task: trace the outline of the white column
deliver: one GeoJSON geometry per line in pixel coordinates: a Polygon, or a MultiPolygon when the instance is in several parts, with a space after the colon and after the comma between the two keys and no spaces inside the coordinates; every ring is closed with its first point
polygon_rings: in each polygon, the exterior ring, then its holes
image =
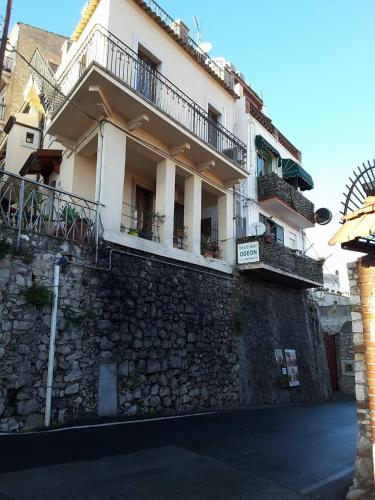
{"type": "Polygon", "coordinates": [[[218,236],[223,259],[232,265],[234,262],[234,249],[235,245],[234,236],[234,230],[233,193],[231,192],[223,195],[218,198],[218,236]]]}
{"type": "Polygon", "coordinates": [[[186,250],[195,254],[200,255],[201,251],[201,216],[202,194],[202,182],[199,176],[193,175],[185,178],[184,205],[184,220],[185,232],[187,237],[184,243],[186,246],[186,250]]]}
{"type": "Polygon", "coordinates": [[[164,222],[159,223],[159,228],[160,242],[165,246],[169,248],[173,247],[174,215],[175,193],[175,163],[169,159],[165,159],[165,160],[157,164],[156,187],[156,192],[155,211],[165,216],[164,222]]]}
{"type": "Polygon", "coordinates": [[[123,207],[123,197],[125,174],[126,146],[126,134],[111,124],[106,122],[102,127],[99,134],[96,176],[96,200],[101,202],[104,206],[101,210],[101,217],[103,225],[105,231],[109,231],[120,232],[123,207]]]}

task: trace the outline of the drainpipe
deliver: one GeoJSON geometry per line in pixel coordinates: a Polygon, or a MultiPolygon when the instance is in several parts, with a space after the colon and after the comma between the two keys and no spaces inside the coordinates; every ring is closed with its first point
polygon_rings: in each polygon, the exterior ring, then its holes
{"type": "Polygon", "coordinates": [[[52,397],[53,381],[54,363],[55,349],[56,331],[57,319],[58,305],[59,287],[60,269],[62,264],[68,262],[67,257],[60,257],[57,261],[54,267],[53,299],[51,319],[50,341],[49,348],[48,368],[46,392],[45,413],[45,426],[49,428],[51,421],[51,411],[52,397]]]}
{"type": "Polygon", "coordinates": [[[368,400],[370,419],[373,464],[375,464],[375,255],[368,255],[358,260],[359,287],[361,307],[361,314],[363,325],[363,331],[364,353],[366,369],[366,376],[368,388],[368,400]]]}

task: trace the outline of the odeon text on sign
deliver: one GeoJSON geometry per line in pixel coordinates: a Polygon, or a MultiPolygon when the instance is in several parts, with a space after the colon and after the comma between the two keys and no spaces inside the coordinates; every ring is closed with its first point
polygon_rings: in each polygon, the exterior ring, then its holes
{"type": "Polygon", "coordinates": [[[244,264],[254,262],[259,262],[260,258],[259,253],[259,242],[248,242],[246,243],[242,243],[237,245],[237,252],[238,264],[244,264]]]}

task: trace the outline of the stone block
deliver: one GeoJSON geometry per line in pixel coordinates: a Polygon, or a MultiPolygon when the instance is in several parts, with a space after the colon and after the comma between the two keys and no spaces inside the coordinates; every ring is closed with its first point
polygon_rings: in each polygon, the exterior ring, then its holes
{"type": "Polygon", "coordinates": [[[66,395],[70,395],[77,394],[79,391],[79,384],[77,383],[69,386],[65,389],[65,393],[66,395]]]}
{"type": "Polygon", "coordinates": [[[36,412],[38,409],[38,401],[35,399],[30,399],[28,400],[23,400],[18,403],[17,408],[17,412],[19,415],[26,416],[36,412]]]}
{"type": "Polygon", "coordinates": [[[28,417],[25,423],[23,430],[26,431],[30,431],[40,429],[44,427],[44,416],[40,414],[33,414],[28,417]]]}

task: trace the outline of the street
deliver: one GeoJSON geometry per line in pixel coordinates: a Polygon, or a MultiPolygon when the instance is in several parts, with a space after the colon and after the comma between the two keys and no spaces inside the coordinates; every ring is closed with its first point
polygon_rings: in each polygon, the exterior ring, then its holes
{"type": "Polygon", "coordinates": [[[343,500],[351,482],[355,453],[357,429],[354,401],[342,401],[321,404],[239,410],[141,422],[131,422],[24,435],[0,435],[0,500],[95,500],[122,500],[126,499],[147,500],[243,500],[298,499],[315,498],[330,500],[343,500]]]}

